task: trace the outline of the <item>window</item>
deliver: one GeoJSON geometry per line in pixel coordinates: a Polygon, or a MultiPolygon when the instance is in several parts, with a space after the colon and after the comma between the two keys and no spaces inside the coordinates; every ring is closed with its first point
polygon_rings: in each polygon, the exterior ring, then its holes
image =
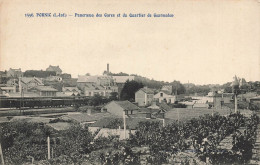
{"type": "Polygon", "coordinates": [[[163,97],[163,93],[160,93],[160,97],[163,97]]]}

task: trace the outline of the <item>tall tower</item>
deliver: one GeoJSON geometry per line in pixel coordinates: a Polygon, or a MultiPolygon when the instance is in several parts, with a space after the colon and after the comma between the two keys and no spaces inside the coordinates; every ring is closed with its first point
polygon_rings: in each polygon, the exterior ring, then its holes
{"type": "Polygon", "coordinates": [[[107,74],[109,74],[109,63],[107,63],[107,74]]]}

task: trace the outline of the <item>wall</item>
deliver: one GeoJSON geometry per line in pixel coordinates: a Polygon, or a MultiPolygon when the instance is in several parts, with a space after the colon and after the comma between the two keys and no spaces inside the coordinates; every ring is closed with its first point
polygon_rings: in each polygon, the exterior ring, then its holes
{"type": "Polygon", "coordinates": [[[145,104],[147,105],[145,106],[150,105],[151,105],[153,101],[153,96],[155,95],[151,94],[146,94],[147,99],[145,104]]]}
{"type": "Polygon", "coordinates": [[[145,106],[145,100],[146,102],[145,96],[145,92],[141,90],[140,90],[136,92],[135,95],[135,102],[139,103],[138,104],[138,106],[145,106]]]}
{"type": "Polygon", "coordinates": [[[56,96],[56,92],[50,91],[41,91],[40,94],[42,96],[56,96]]]}
{"type": "Polygon", "coordinates": [[[176,97],[171,95],[165,94],[164,92],[160,92],[158,93],[152,97],[156,99],[159,101],[160,104],[163,100],[166,100],[167,103],[174,103],[176,101],[176,97]],[[163,95],[161,98],[161,93],[163,93],[163,95]]]}

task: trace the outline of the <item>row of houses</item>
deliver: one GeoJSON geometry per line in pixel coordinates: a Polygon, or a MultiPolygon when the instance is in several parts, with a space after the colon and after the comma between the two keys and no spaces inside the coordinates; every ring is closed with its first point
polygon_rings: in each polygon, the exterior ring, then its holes
{"type": "MultiPolygon", "coordinates": [[[[156,92],[156,90],[145,87],[140,89],[136,92],[135,93],[135,101],[138,105],[139,106],[146,106],[151,105],[153,101],[156,101],[160,103],[165,102],[169,104],[172,103],[172,104],[175,103],[176,99],[176,96],[172,95],[170,91],[166,90],[161,90],[158,92],[156,92]]],[[[165,87],[161,88],[164,89],[164,88],[165,87]]]]}
{"type": "Polygon", "coordinates": [[[57,96],[57,92],[60,91],[47,83],[45,82],[55,82],[59,83],[62,81],[62,77],[66,78],[70,78],[72,77],[68,74],[62,74],[62,71],[59,66],[54,66],[50,65],[45,71],[41,70],[28,70],[24,72],[22,72],[21,68],[17,69],[10,68],[8,71],[2,72],[0,74],[0,78],[1,82],[0,87],[0,93],[3,98],[4,96],[11,97],[18,97],[20,94],[20,98],[23,94],[24,97],[37,96],[35,97],[42,96],[57,96]]]}
{"type": "Polygon", "coordinates": [[[156,101],[160,103],[165,102],[169,104],[171,103],[175,103],[176,99],[176,96],[172,95],[170,91],[168,90],[164,90],[163,91],[164,87],[160,91],[156,93],[156,91],[152,89],[146,87],[139,89],[135,94],[135,101],[138,105],[139,106],[147,106],[152,104],[152,102],[156,101]]]}
{"type": "MultiPolygon", "coordinates": [[[[177,96],[171,93],[172,89],[170,86],[164,86],[160,89],[162,90],[157,91],[150,89],[146,87],[139,89],[135,94],[135,101],[137,105],[142,107],[146,107],[150,105],[154,102],[156,102],[160,103],[164,102],[168,104],[173,104],[177,102],[184,105],[188,108],[212,108],[221,109],[225,106],[229,104],[232,104],[234,100],[234,94],[232,93],[215,93],[209,92],[207,96],[184,96],[184,98],[177,98],[177,96]]],[[[242,98],[247,97],[242,95],[238,97],[242,99],[242,98]]],[[[252,96],[256,96],[253,94],[249,95],[252,96]]]]}
{"type": "Polygon", "coordinates": [[[122,90],[127,80],[130,81],[134,80],[134,76],[114,76],[110,75],[109,66],[109,64],[107,64],[107,69],[104,73],[103,75],[97,75],[93,76],[85,75],[79,75],[77,81],[77,87],[82,91],[83,95],[88,96],[93,96],[96,94],[107,97],[111,95],[112,92],[121,93],[122,90]]]}
{"type": "Polygon", "coordinates": [[[115,76],[105,75],[95,76],[91,76],[81,75],[83,76],[78,76],[77,85],[78,88],[82,91],[85,96],[94,96],[95,94],[99,94],[103,96],[109,96],[112,92],[121,93],[121,92],[126,81],[129,80],[129,81],[134,80],[134,76],[115,76]]]}
{"type": "Polygon", "coordinates": [[[50,65],[45,71],[40,71],[30,70],[23,73],[20,68],[18,69],[14,69],[10,68],[8,72],[7,70],[8,79],[5,84],[0,84],[0,93],[2,96],[6,96],[10,97],[18,95],[17,93],[23,94],[25,98],[26,97],[33,96],[29,93],[32,92],[36,93],[40,96],[77,96],[75,95],[92,96],[98,94],[105,97],[109,97],[113,92],[120,93],[123,88],[126,81],[129,80],[129,81],[134,80],[134,76],[111,76],[109,70],[109,63],[107,66],[107,71],[102,75],[90,76],[84,75],[80,76],[80,74],[77,79],[72,79],[71,76],[62,74],[62,70],[58,66],[54,66],[50,65]],[[41,77],[34,76],[36,75],[41,77]],[[46,75],[50,74],[50,76],[46,75]]]}
{"type": "Polygon", "coordinates": [[[17,80],[18,79],[10,79],[7,84],[4,84],[0,85],[0,92],[4,95],[10,97],[16,97],[23,95],[23,97],[27,97],[36,96],[34,97],[45,96],[51,97],[58,96],[73,96],[80,95],[81,91],[76,87],[62,87],[61,91],[58,90],[51,86],[49,86],[44,83],[45,79],[41,78],[33,77],[21,77],[17,80]],[[29,93],[35,93],[38,95],[32,95],[29,93]]]}
{"type": "Polygon", "coordinates": [[[102,107],[101,112],[96,113],[91,111],[91,109],[88,109],[87,113],[74,113],[61,117],[65,120],[72,120],[80,123],[84,125],[88,125],[89,132],[97,133],[95,138],[102,136],[107,137],[113,135],[118,135],[120,139],[129,138],[130,134],[135,132],[138,126],[139,122],[158,122],[162,125],[174,121],[169,119],[165,118],[165,114],[172,109],[170,108],[166,109],[163,105],[166,103],[158,104],[153,103],[153,105],[146,108],[140,107],[135,104],[128,101],[111,101],[102,107]],[[124,133],[124,127],[126,128],[124,133]],[[125,120],[125,125],[123,124],[125,120]]]}
{"type": "MultiPolygon", "coordinates": [[[[10,78],[16,78],[23,77],[23,73],[21,69],[21,68],[16,69],[14,68],[10,68],[7,72],[6,70],[6,74],[2,73],[1,74],[2,76],[10,78]]],[[[45,69],[47,70],[45,71],[54,72],[55,72],[55,75],[61,75],[62,73],[62,71],[59,66],[55,66],[49,65],[49,67],[45,69]]]]}

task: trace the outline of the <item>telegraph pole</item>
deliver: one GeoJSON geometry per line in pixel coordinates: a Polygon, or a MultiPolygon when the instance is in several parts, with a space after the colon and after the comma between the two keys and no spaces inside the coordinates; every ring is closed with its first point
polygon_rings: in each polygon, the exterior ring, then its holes
{"type": "Polygon", "coordinates": [[[236,74],[234,78],[233,77],[232,87],[234,95],[235,103],[234,102],[235,106],[235,113],[237,113],[237,96],[239,92],[240,88],[239,90],[240,86],[240,84],[238,78],[237,79],[236,74]]]}
{"type": "Polygon", "coordinates": [[[235,92],[235,113],[237,113],[237,94],[235,92]]]}
{"type": "Polygon", "coordinates": [[[21,106],[22,102],[21,104],[22,98],[22,92],[21,81],[21,77],[19,77],[19,85],[20,99],[20,116],[21,114],[21,106]]]}
{"type": "Polygon", "coordinates": [[[48,135],[47,139],[48,151],[48,159],[52,158],[50,156],[50,137],[48,135]]]}
{"type": "Polygon", "coordinates": [[[5,165],[4,160],[2,149],[1,144],[0,142],[0,152],[2,165],[5,165]]]}
{"type": "Polygon", "coordinates": [[[178,120],[178,126],[179,124],[180,117],[179,114],[179,108],[177,108],[178,120]]]}
{"type": "Polygon", "coordinates": [[[126,122],[125,111],[123,111],[123,115],[124,125],[124,139],[126,139],[126,122]]]}

